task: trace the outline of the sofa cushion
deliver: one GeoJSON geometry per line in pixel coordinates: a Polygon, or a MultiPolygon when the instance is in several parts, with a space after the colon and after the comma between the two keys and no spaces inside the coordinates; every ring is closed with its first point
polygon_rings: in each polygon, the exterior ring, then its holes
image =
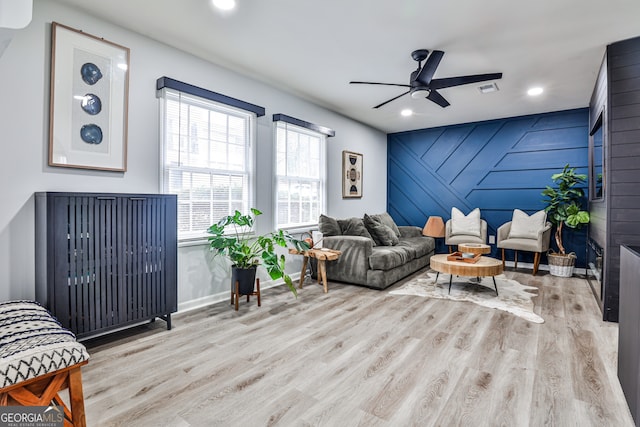
{"type": "Polygon", "coordinates": [[[393,231],[397,237],[401,237],[401,234],[399,229],[395,222],[388,212],[385,212],[380,214],[370,215],[370,217],[380,221],[380,222],[393,230],[393,231]]]}
{"type": "Polygon", "coordinates": [[[337,221],[340,227],[342,235],[359,236],[368,238],[373,240],[371,235],[365,226],[362,218],[352,217],[354,218],[342,219],[338,219],[337,221]]]}
{"type": "Polygon", "coordinates": [[[546,222],[546,211],[541,210],[530,215],[516,208],[513,212],[511,227],[509,233],[509,238],[538,239],[538,232],[545,228],[546,222]]]}
{"type": "Polygon", "coordinates": [[[371,269],[378,270],[389,270],[400,266],[414,259],[415,250],[410,247],[396,245],[398,246],[378,246],[374,248],[369,258],[369,265],[371,269]]]}
{"type": "Polygon", "coordinates": [[[321,214],[319,218],[319,224],[318,222],[319,231],[325,236],[338,236],[342,235],[341,227],[338,222],[335,218],[331,217],[321,214]]]}
{"type": "Polygon", "coordinates": [[[403,238],[399,240],[398,246],[402,246],[410,248],[414,253],[414,258],[419,258],[429,254],[433,252],[435,248],[435,240],[432,238],[421,236],[419,237],[413,237],[403,238]]]}
{"type": "Polygon", "coordinates": [[[451,236],[460,235],[466,235],[478,237],[481,237],[481,221],[479,208],[472,210],[468,215],[464,215],[459,209],[453,207],[451,213],[451,236]]]}
{"type": "Polygon", "coordinates": [[[364,217],[364,223],[377,245],[386,246],[393,246],[397,244],[399,240],[397,235],[392,229],[392,228],[384,224],[376,217],[365,214],[364,217]]]}

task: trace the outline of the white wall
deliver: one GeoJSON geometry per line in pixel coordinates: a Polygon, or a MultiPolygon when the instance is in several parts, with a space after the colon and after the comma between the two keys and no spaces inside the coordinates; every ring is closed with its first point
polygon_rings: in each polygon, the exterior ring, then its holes
{"type": "MultiPolygon", "coordinates": [[[[258,120],[257,207],[265,213],[258,224],[258,232],[268,231],[272,220],[272,169],[273,149],[272,114],[281,113],[335,129],[336,136],[328,139],[328,214],[339,217],[360,216],[366,212],[383,212],[386,207],[386,135],[378,131],[279,90],[188,54],[51,1],[35,1],[32,23],[26,28],[16,33],[11,43],[0,58],[0,131],[3,156],[0,171],[1,200],[0,217],[0,301],[9,299],[34,298],[34,191],[130,192],[151,193],[159,191],[159,170],[158,104],[155,91],[157,77],[166,76],[266,107],[267,114],[258,120]],[[75,170],[48,166],[49,87],[51,27],[52,20],[131,48],[128,144],[128,169],[126,173],[75,170]],[[364,153],[364,197],[360,199],[341,199],[341,155],[342,149],[364,153]]],[[[179,252],[178,292],[180,307],[185,308],[227,296],[226,268],[212,261],[205,245],[180,247],[179,252]]],[[[291,273],[296,273],[301,263],[292,258],[288,267],[291,273]]]]}

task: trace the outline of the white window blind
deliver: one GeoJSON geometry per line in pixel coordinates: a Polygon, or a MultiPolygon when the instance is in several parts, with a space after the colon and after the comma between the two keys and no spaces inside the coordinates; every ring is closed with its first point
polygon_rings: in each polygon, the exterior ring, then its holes
{"type": "Polygon", "coordinates": [[[311,226],[317,224],[320,213],[324,211],[324,206],[326,197],[325,190],[326,169],[325,160],[325,152],[326,138],[324,134],[278,120],[276,127],[276,228],[295,228],[311,226]]]}
{"type": "Polygon", "coordinates": [[[172,89],[165,88],[161,90],[163,133],[163,173],[162,186],[165,193],[178,194],[178,233],[180,240],[205,236],[207,228],[224,216],[231,214],[236,210],[248,212],[253,199],[253,158],[255,114],[172,89]]]}

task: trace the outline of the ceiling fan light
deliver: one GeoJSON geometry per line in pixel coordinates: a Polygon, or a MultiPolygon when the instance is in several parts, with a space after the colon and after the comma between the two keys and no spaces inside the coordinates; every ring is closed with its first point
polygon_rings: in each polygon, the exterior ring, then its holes
{"type": "Polygon", "coordinates": [[[411,97],[414,99],[419,99],[427,97],[429,94],[429,90],[425,88],[417,88],[411,92],[411,97]]]}

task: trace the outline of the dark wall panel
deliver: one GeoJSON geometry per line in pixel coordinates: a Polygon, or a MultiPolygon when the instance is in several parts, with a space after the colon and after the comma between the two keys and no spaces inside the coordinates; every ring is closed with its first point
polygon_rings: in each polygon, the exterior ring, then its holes
{"type": "Polygon", "coordinates": [[[619,303],[620,253],[620,244],[640,245],[640,188],[637,177],[640,173],[640,37],[610,44],[607,49],[607,85],[610,96],[607,101],[608,117],[609,169],[607,175],[609,182],[607,201],[606,232],[607,238],[605,268],[604,308],[606,320],[617,320],[619,303]]]}
{"type": "MultiPolygon", "coordinates": [[[[552,184],[550,177],[568,163],[577,168],[579,173],[587,173],[588,155],[587,151],[589,122],[588,108],[580,109],[399,133],[388,134],[388,211],[399,224],[423,226],[430,215],[438,215],[447,220],[454,205],[466,213],[476,207],[481,209],[483,218],[489,223],[489,234],[495,235],[498,227],[510,219],[515,207],[531,213],[544,208],[541,192],[546,186],[552,184]]],[[[583,230],[574,236],[565,235],[565,245],[579,256],[578,265],[584,266],[585,234],[583,230]]],[[[533,261],[522,254],[523,261],[533,261]]],[[[494,245],[493,255],[498,256],[494,245]]]]}

